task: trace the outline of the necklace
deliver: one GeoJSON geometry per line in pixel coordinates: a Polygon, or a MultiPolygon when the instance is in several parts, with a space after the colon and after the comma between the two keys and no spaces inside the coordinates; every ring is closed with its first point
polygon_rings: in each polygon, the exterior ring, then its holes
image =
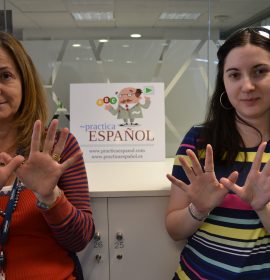
{"type": "MultiPolygon", "coordinates": [[[[22,190],[22,186],[20,182],[19,181],[17,191],[16,193],[14,202],[12,212],[14,212],[16,208],[19,198],[20,192],[22,190]]],[[[6,211],[3,211],[1,208],[0,211],[0,216],[5,217],[6,213],[6,211]]]]}
{"type": "Polygon", "coordinates": [[[22,185],[16,176],[16,178],[12,187],[9,199],[5,212],[3,210],[2,212],[3,216],[3,220],[1,228],[0,241],[0,278],[1,280],[5,279],[4,267],[5,263],[5,258],[4,254],[3,247],[7,240],[8,236],[9,228],[12,216],[12,214],[15,209],[18,202],[19,194],[18,194],[21,190],[22,189],[22,185]]]}

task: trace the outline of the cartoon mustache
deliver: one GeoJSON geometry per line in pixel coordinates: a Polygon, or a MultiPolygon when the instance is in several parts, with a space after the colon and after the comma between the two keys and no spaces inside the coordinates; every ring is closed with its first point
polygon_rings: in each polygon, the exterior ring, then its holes
{"type": "Polygon", "coordinates": [[[132,99],[127,99],[122,101],[119,103],[123,104],[127,103],[132,102],[132,99]]]}

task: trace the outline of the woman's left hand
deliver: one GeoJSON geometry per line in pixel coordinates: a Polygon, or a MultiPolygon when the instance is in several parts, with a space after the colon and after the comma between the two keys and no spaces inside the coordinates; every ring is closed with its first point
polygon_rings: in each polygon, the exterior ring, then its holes
{"type": "Polygon", "coordinates": [[[240,187],[236,183],[238,176],[238,172],[234,171],[228,178],[221,178],[220,181],[226,188],[232,191],[238,195],[243,201],[245,201],[251,205],[255,211],[260,210],[265,207],[265,206],[270,200],[270,161],[267,162],[261,172],[260,169],[261,163],[264,151],[267,143],[263,142],[259,147],[256,154],[255,158],[249,173],[246,179],[244,186],[240,187]]]}
{"type": "Polygon", "coordinates": [[[62,163],[59,162],[60,156],[65,146],[65,144],[69,131],[66,127],[62,129],[57,143],[55,145],[55,140],[58,123],[58,120],[52,120],[47,132],[43,148],[41,151],[41,121],[37,120],[34,125],[32,136],[30,153],[28,158],[15,172],[17,176],[22,182],[26,188],[31,189],[37,196],[46,198],[50,196],[57,185],[59,179],[65,170],[71,166],[82,156],[82,152],[79,152],[62,163]]]}

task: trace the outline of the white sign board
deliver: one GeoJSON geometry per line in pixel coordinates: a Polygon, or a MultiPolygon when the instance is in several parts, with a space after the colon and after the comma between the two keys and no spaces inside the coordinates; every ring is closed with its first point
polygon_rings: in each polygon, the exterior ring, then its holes
{"type": "Polygon", "coordinates": [[[116,161],[161,161],[165,160],[165,123],[164,100],[164,83],[101,83],[99,84],[70,84],[70,129],[77,139],[84,153],[84,158],[86,162],[116,161]]]}

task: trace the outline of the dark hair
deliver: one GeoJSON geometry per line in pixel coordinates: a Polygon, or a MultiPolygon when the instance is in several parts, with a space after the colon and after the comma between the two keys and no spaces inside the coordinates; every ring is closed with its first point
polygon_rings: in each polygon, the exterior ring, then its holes
{"type": "Polygon", "coordinates": [[[228,37],[224,44],[219,49],[217,53],[218,61],[216,81],[214,92],[210,100],[200,139],[198,143],[199,148],[208,143],[213,146],[215,160],[219,161],[222,159],[227,164],[231,164],[235,159],[241,147],[245,147],[243,140],[236,126],[236,119],[248,126],[252,127],[261,135],[260,131],[242,119],[240,117],[230,103],[227,96],[223,78],[225,61],[230,51],[237,47],[246,46],[244,45],[251,44],[257,46],[269,52],[270,52],[270,39],[261,35],[258,31],[264,31],[270,34],[270,31],[264,28],[249,28],[243,28],[238,30],[228,37]],[[222,105],[220,100],[222,97],[222,105]]]}
{"type": "Polygon", "coordinates": [[[135,95],[137,98],[140,97],[141,93],[142,95],[142,90],[140,89],[136,89],[135,95]]]}

